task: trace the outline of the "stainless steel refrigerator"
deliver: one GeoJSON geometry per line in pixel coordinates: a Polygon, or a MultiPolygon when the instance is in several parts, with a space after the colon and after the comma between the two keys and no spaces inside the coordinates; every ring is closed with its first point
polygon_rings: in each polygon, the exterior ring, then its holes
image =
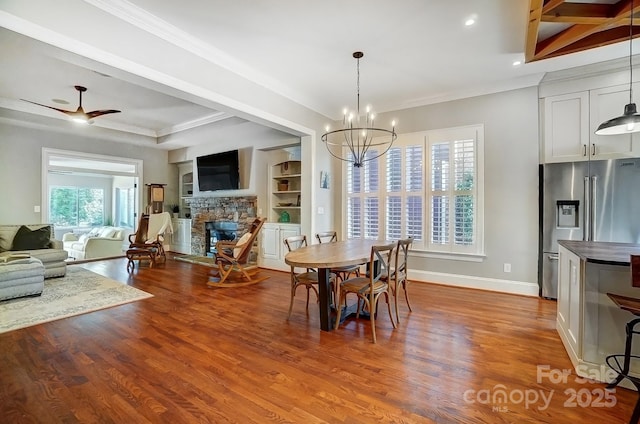
{"type": "Polygon", "coordinates": [[[640,243],[640,158],[548,164],[540,166],[540,224],[539,275],[540,293],[542,297],[557,299],[558,257],[558,240],[578,240],[640,243]]]}

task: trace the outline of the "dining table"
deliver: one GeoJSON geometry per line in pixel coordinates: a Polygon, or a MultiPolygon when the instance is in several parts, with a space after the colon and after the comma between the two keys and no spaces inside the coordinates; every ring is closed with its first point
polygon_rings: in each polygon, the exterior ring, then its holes
{"type": "Polygon", "coordinates": [[[369,264],[372,246],[390,243],[384,241],[364,239],[349,239],[349,240],[308,245],[287,253],[284,259],[286,264],[296,267],[317,269],[318,273],[319,308],[321,329],[325,331],[333,330],[335,322],[335,316],[332,312],[330,272],[331,268],[363,264],[369,264]]]}

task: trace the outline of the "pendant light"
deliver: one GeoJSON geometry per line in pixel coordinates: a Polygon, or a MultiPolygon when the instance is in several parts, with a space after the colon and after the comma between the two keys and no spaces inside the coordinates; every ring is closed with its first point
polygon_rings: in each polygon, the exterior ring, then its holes
{"type": "Polygon", "coordinates": [[[595,132],[596,135],[617,135],[631,133],[640,131],[640,115],[638,115],[636,105],[633,101],[632,96],[633,73],[632,56],[633,24],[634,6],[633,0],[631,2],[631,7],[629,33],[629,62],[630,72],[629,95],[629,103],[625,106],[623,115],[609,120],[602,123],[595,132]]]}

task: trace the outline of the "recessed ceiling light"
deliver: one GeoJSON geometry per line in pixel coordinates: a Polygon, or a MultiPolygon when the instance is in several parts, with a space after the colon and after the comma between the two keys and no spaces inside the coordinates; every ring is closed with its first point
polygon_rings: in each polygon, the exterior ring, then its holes
{"type": "Polygon", "coordinates": [[[513,66],[516,67],[521,65],[523,63],[519,60],[517,60],[513,62],[513,66]]]}
{"type": "Polygon", "coordinates": [[[468,18],[465,22],[465,26],[471,26],[475,24],[476,22],[475,18],[468,18]]]}

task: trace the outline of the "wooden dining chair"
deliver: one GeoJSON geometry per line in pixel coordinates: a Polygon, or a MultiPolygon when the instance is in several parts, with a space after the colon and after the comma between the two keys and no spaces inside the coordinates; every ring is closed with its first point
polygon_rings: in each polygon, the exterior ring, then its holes
{"type": "MultiPolygon", "coordinates": [[[[315,292],[317,301],[319,302],[319,293],[317,288],[318,282],[318,272],[310,267],[301,272],[297,272],[296,267],[291,266],[290,272],[291,284],[290,305],[287,320],[290,318],[292,311],[296,291],[300,286],[304,286],[306,289],[306,309],[308,312],[310,293],[311,290],[315,292]]],[[[284,239],[284,243],[289,253],[299,248],[307,246],[307,240],[306,235],[296,235],[284,239]]],[[[330,279],[332,287],[332,293],[336,294],[336,276],[334,273],[330,273],[330,279]]]]}
{"type": "MultiPolygon", "coordinates": [[[[359,318],[360,312],[359,304],[361,299],[369,311],[371,326],[373,343],[377,343],[375,328],[375,318],[379,297],[384,294],[387,302],[388,312],[393,328],[397,328],[392,315],[389,294],[389,284],[379,278],[384,274],[389,275],[391,259],[396,243],[392,243],[385,245],[376,245],[372,246],[369,264],[372,271],[365,277],[356,277],[345,280],[339,286],[339,298],[338,305],[342,305],[343,301],[346,302],[346,296],[350,293],[356,294],[358,298],[358,307],[356,318],[359,318]],[[377,266],[373,265],[377,260],[377,266]]],[[[337,308],[337,313],[335,329],[339,329],[342,308],[337,308]]]]}
{"type": "MultiPolygon", "coordinates": [[[[351,266],[347,266],[341,267],[331,268],[331,272],[334,273],[339,281],[343,281],[349,278],[354,273],[358,278],[360,275],[360,265],[353,265],[351,266]]],[[[325,232],[320,232],[316,234],[316,238],[320,244],[323,243],[337,242],[337,231],[327,231],[325,232]]]]}
{"type": "Polygon", "coordinates": [[[409,311],[413,312],[409,300],[407,286],[409,282],[407,278],[407,266],[408,252],[413,242],[412,238],[398,240],[396,245],[393,266],[389,274],[382,274],[381,279],[389,284],[390,290],[394,297],[394,301],[396,316],[396,323],[399,323],[399,309],[398,302],[400,285],[404,291],[404,295],[409,311]]]}

